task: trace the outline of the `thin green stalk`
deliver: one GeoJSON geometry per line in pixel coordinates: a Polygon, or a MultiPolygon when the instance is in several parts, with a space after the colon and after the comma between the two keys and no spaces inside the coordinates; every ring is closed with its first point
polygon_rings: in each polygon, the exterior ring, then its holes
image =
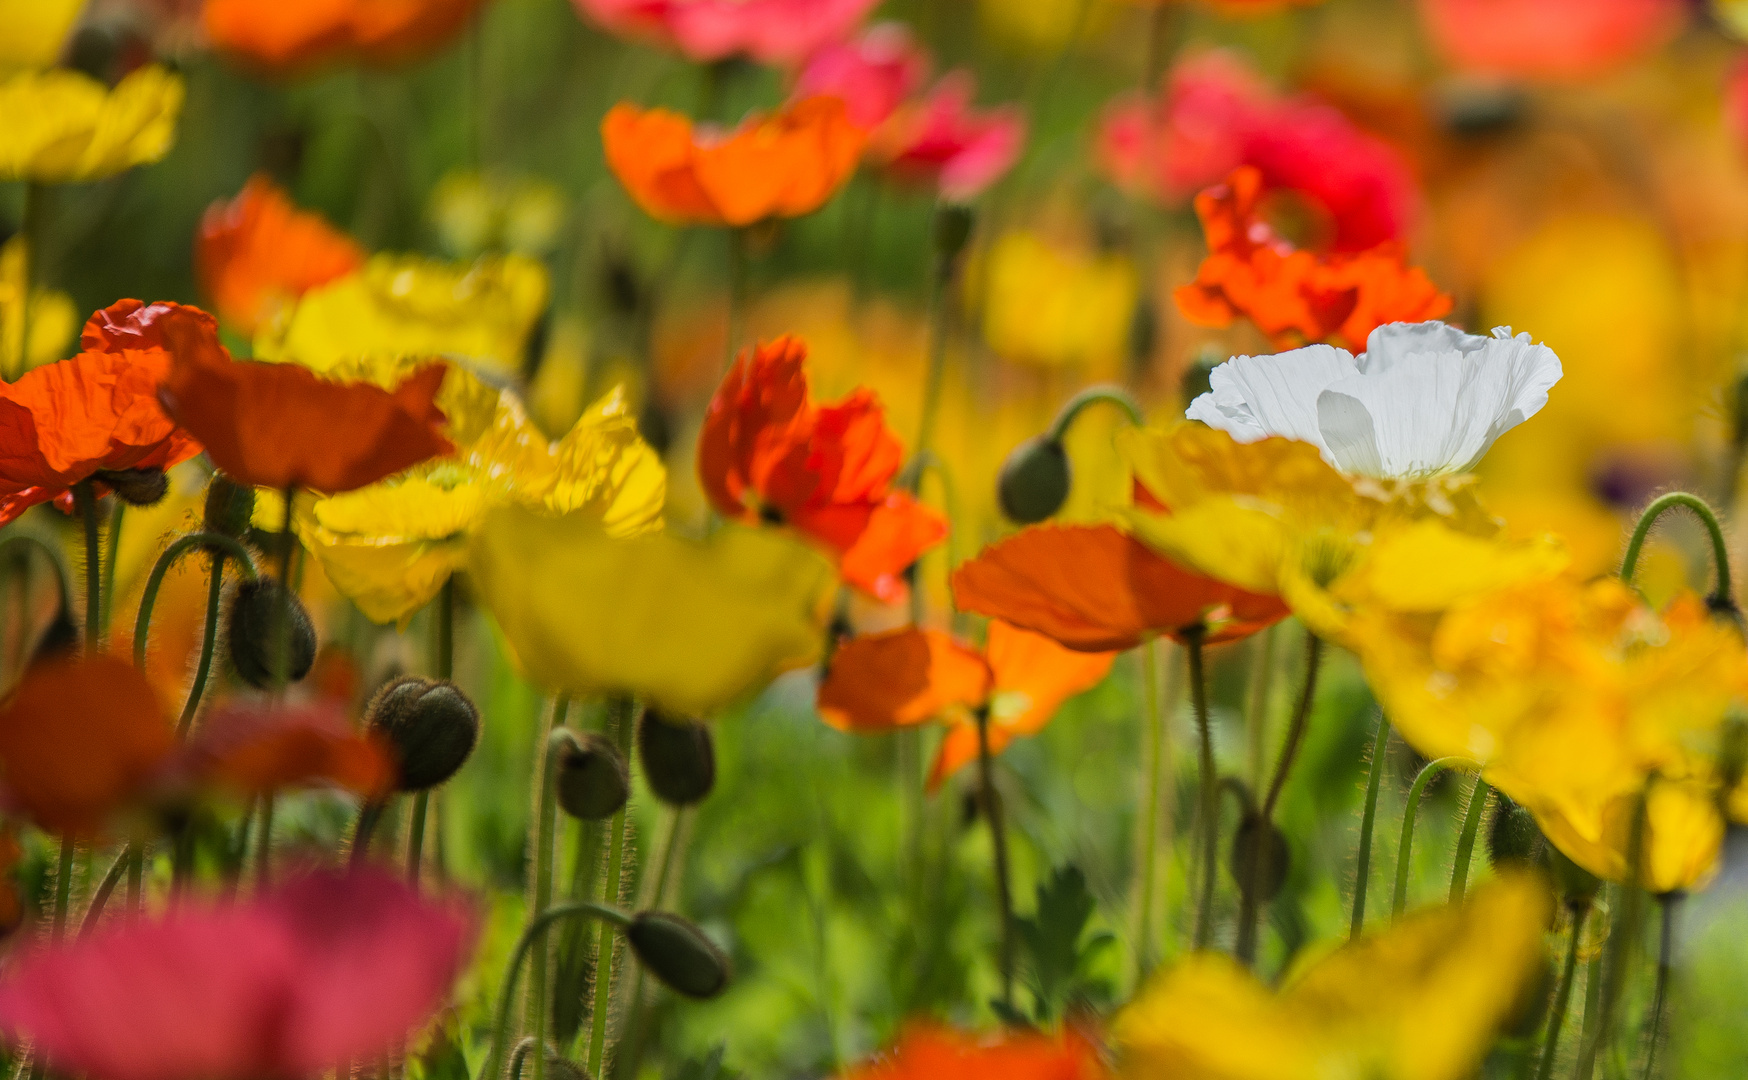
{"type": "Polygon", "coordinates": [[[1389,722],[1380,709],[1377,729],[1372,746],[1358,851],[1354,905],[1350,926],[1350,940],[1359,936],[1364,924],[1376,812],[1390,729],[1389,722]]]}
{"type": "Polygon", "coordinates": [[[1407,797],[1399,846],[1392,906],[1392,921],[1399,919],[1405,908],[1414,834],[1419,806],[1426,787],[1443,771],[1462,766],[1474,766],[1469,759],[1459,756],[1447,756],[1428,763],[1416,777],[1407,797]]]}
{"type": "Polygon", "coordinates": [[[1087,388],[1078,393],[1062,406],[1047,433],[1047,439],[1060,443],[1080,413],[1090,406],[1096,404],[1112,404],[1122,409],[1132,423],[1139,427],[1145,423],[1144,411],[1133,396],[1121,387],[1113,385],[1100,385],[1087,388]]]}
{"type": "Polygon", "coordinates": [[[497,1080],[502,1075],[504,1047],[508,1040],[512,1007],[522,966],[536,940],[542,938],[550,925],[560,919],[581,915],[603,920],[610,932],[612,927],[624,928],[630,924],[630,917],[618,909],[586,900],[578,900],[548,908],[530,921],[514,948],[500,993],[494,1021],[492,1040],[478,1080],[497,1080]]]}
{"type": "MultiPolygon", "coordinates": [[[[35,532],[19,530],[0,538],[0,556],[8,555],[14,548],[35,548],[46,557],[55,573],[61,607],[70,613],[73,601],[70,570],[64,555],[56,544],[35,532]]],[[[23,615],[27,622],[30,613],[27,608],[23,615]]],[[[22,556],[28,560],[28,551],[22,556]]]]}
{"type": "Polygon", "coordinates": [[[114,500],[107,532],[107,558],[104,565],[102,581],[102,603],[100,613],[100,634],[107,635],[109,629],[114,599],[114,587],[118,549],[126,503],[118,496],[114,500]]]}
{"type": "MultiPolygon", "coordinates": [[[[433,628],[434,640],[433,644],[435,676],[441,680],[450,680],[453,671],[454,613],[454,575],[446,579],[438,594],[433,628]]],[[[416,888],[420,881],[424,837],[430,792],[420,791],[414,795],[412,812],[408,830],[406,865],[408,879],[416,888]]]]}
{"type": "MultiPolygon", "coordinates": [[[[208,598],[203,621],[202,643],[195,674],[177,724],[177,733],[179,740],[187,736],[197,712],[209,678],[214,657],[224,580],[223,575],[224,555],[215,553],[210,561],[208,598]]],[[[143,652],[144,638],[142,634],[136,637],[136,649],[143,652]]]]}
{"type": "Polygon", "coordinates": [[[1252,637],[1249,685],[1247,689],[1245,708],[1246,754],[1246,779],[1251,788],[1261,788],[1263,778],[1266,734],[1269,724],[1271,699],[1276,666],[1276,646],[1279,623],[1269,627],[1252,637]]]}
{"type": "Polygon", "coordinates": [[[127,894],[127,910],[130,916],[138,915],[143,905],[145,843],[135,842],[129,846],[129,854],[127,870],[128,889],[127,894]]]}
{"type": "Polygon", "coordinates": [[[77,847],[75,840],[69,836],[62,839],[58,859],[52,918],[51,942],[59,942],[63,937],[68,919],[74,863],[77,847]]]}
{"type": "Polygon", "coordinates": [[[82,481],[73,487],[77,511],[83,523],[86,559],[85,577],[86,581],[84,632],[85,655],[92,656],[98,652],[101,638],[100,616],[101,606],[101,553],[95,491],[90,481],[82,481]]]}
{"type": "Polygon", "coordinates": [[[1162,709],[1158,670],[1159,664],[1157,639],[1148,638],[1138,655],[1142,666],[1144,748],[1143,753],[1144,796],[1138,812],[1136,829],[1139,873],[1139,885],[1135,919],[1136,985],[1151,967],[1153,891],[1158,842],[1160,808],[1167,721],[1162,709]]]}
{"type": "Polygon", "coordinates": [[[125,846],[112,863],[96,889],[81,921],[80,937],[87,935],[95,929],[110,897],[124,875],[134,863],[139,851],[139,844],[135,842],[125,846]]]}
{"type": "Polygon", "coordinates": [[[265,890],[271,883],[271,840],[274,821],[276,800],[274,794],[270,792],[263,796],[259,827],[256,839],[256,880],[258,888],[265,890]]]}
{"type": "MultiPolygon", "coordinates": [[[[157,597],[167,573],[179,559],[194,551],[204,548],[211,550],[215,559],[227,557],[235,559],[246,576],[252,580],[258,575],[248,548],[235,539],[216,532],[199,532],[180,537],[168,547],[158,559],[147,579],[135,624],[133,642],[135,665],[143,668],[146,662],[149,628],[157,597]]],[[[222,566],[215,564],[214,575],[221,577],[222,566]]]]}
{"type": "MultiPolygon", "coordinates": [[[[607,1020],[610,1009],[614,950],[609,927],[603,927],[597,941],[589,1050],[587,1070],[591,1076],[601,1077],[605,1068],[607,1020]]],[[[611,819],[607,872],[603,882],[602,897],[608,902],[616,901],[620,890],[627,840],[627,809],[623,806],[611,819]]],[[[618,718],[616,739],[621,750],[629,753],[636,716],[634,705],[622,710],[618,718]]]]}
{"type": "Polygon", "coordinates": [[[1211,939],[1213,901],[1218,870],[1217,855],[1219,827],[1218,777],[1214,755],[1203,659],[1203,631],[1198,627],[1185,632],[1183,638],[1188,664],[1188,675],[1198,735],[1198,787],[1201,851],[1200,887],[1193,931],[1193,949],[1206,949],[1211,939]]]}
{"type": "MultiPolygon", "coordinates": [[[[555,779],[559,740],[571,738],[569,732],[562,729],[563,713],[561,702],[555,702],[553,730],[549,733],[543,756],[540,782],[539,813],[535,823],[534,874],[534,890],[531,900],[531,918],[535,920],[551,905],[554,852],[557,818],[555,779]]],[[[531,979],[527,1001],[526,1023],[534,1040],[533,1080],[544,1080],[546,1036],[549,946],[544,932],[535,940],[530,973],[531,979]]]]}
{"type": "MultiPolygon", "coordinates": [[[[298,545],[293,529],[293,511],[297,485],[291,484],[283,492],[284,504],[279,571],[282,594],[272,636],[274,665],[273,696],[276,703],[282,701],[289,678],[291,645],[291,623],[290,610],[295,586],[292,579],[292,559],[298,545]]],[[[264,794],[257,845],[256,875],[258,888],[265,891],[271,883],[272,851],[272,832],[275,810],[275,794],[270,791],[264,794]]]]}
{"type": "MultiPolygon", "coordinates": [[[[1579,1047],[1586,1045],[1593,1039],[1600,1017],[1600,1003],[1604,973],[1604,952],[1600,948],[1587,964],[1584,1005],[1581,1018],[1582,1022],[1579,1037],[1579,1047]]],[[[1575,1072],[1575,1076],[1583,1075],[1584,1080],[1589,1080],[1589,1074],[1575,1072]]]]}
{"type": "Polygon", "coordinates": [[[1455,854],[1449,900],[1453,904],[1460,903],[1464,899],[1467,877],[1472,855],[1484,809],[1491,795],[1491,788],[1484,779],[1478,777],[1471,790],[1470,798],[1455,854]]]}
{"type": "Polygon", "coordinates": [[[1636,799],[1627,852],[1627,874],[1619,889],[1620,902],[1617,916],[1608,941],[1598,1020],[1594,1037],[1585,1041],[1579,1061],[1578,1075],[1585,1079],[1591,1075],[1597,1055],[1611,1040],[1615,1018],[1634,950],[1640,934],[1645,893],[1639,884],[1643,876],[1648,786],[1636,799]]]}
{"type": "Polygon", "coordinates": [[[379,800],[373,799],[362,804],[355,822],[350,850],[349,860],[353,865],[361,864],[366,860],[375,829],[385,812],[386,804],[379,800]]]}
{"type": "MultiPolygon", "coordinates": [[[[632,1078],[637,1076],[647,1032],[648,1009],[644,987],[644,973],[640,965],[635,965],[632,970],[618,1045],[620,1052],[627,1055],[628,1060],[615,1059],[614,1074],[632,1078]]],[[[669,826],[662,844],[658,873],[649,894],[643,899],[645,909],[661,909],[676,856],[682,844],[686,809],[674,806],[669,812],[669,826]]]]}
{"type": "Polygon", "coordinates": [[[1590,909],[1589,902],[1571,904],[1572,927],[1563,965],[1543,1042],[1542,1054],[1536,1076],[1537,1080],[1549,1080],[1559,1041],[1561,1031],[1569,1005],[1582,933],[1590,909]]]}
{"type": "Polygon", "coordinates": [[[413,796],[411,813],[408,828],[406,859],[406,872],[408,881],[416,887],[420,883],[422,855],[429,802],[429,791],[419,791],[413,796]]]}
{"type": "Polygon", "coordinates": [[[1642,1076],[1644,1080],[1653,1080],[1657,1053],[1662,1034],[1668,986],[1672,968],[1674,937],[1674,924],[1678,907],[1684,895],[1678,891],[1661,894],[1657,897],[1660,907],[1659,949],[1649,1031],[1646,1037],[1646,1056],[1642,1076]]]}
{"type": "Polygon", "coordinates": [[[1678,506],[1688,509],[1698,517],[1708,534],[1712,547],[1716,584],[1711,598],[1722,601],[1734,600],[1727,542],[1721,525],[1715,513],[1705,500],[1687,492],[1670,492],[1654,500],[1643,512],[1629,540],[1621,566],[1619,577],[1628,584],[1632,583],[1642,548],[1652,526],[1663,513],[1678,506]]]}
{"type": "Polygon", "coordinates": [[[925,371],[922,407],[917,437],[913,445],[913,454],[919,455],[931,448],[942,394],[948,335],[946,301],[947,288],[953,273],[954,259],[936,252],[928,279],[926,315],[927,339],[927,366],[925,371]]]}
{"type": "Polygon", "coordinates": [[[1010,1013],[1013,1007],[1013,919],[1006,832],[1003,814],[993,781],[992,755],[990,750],[988,708],[981,708],[976,713],[981,806],[992,837],[1000,926],[999,966],[1002,980],[1002,1002],[1010,1013]]]}

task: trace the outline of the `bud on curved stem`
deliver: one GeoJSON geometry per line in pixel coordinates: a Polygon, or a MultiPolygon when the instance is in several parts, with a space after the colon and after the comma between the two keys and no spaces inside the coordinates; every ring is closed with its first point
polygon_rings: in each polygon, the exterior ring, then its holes
{"type": "Polygon", "coordinates": [[[657,797],[673,806],[688,806],[702,801],[715,786],[715,760],[712,736],[705,725],[685,718],[668,716],[648,707],[637,726],[637,746],[646,781],[657,797]]]}
{"type": "Polygon", "coordinates": [[[1670,492],[1654,500],[1644,511],[1634,529],[1624,554],[1619,577],[1629,585],[1633,584],[1638,560],[1650,529],[1662,514],[1678,506],[1688,509],[1698,518],[1706,530],[1711,543],[1715,573],[1715,588],[1707,599],[1715,612],[1731,614],[1739,624],[1742,619],[1735,603],[1726,540],[1716,513],[1706,501],[1695,495],[1685,492],[1670,492]]]}
{"type": "Polygon", "coordinates": [[[1420,803],[1426,788],[1438,775],[1448,769],[1467,767],[1474,768],[1476,764],[1462,756],[1449,756],[1434,760],[1421,769],[1409,791],[1406,802],[1398,853],[1396,878],[1392,906],[1392,921],[1400,919],[1405,906],[1415,827],[1420,803]]]}

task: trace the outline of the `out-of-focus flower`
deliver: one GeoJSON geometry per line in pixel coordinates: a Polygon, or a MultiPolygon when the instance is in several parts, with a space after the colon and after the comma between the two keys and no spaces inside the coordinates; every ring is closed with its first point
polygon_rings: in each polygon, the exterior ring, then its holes
{"type": "Polygon", "coordinates": [[[355,271],[365,260],[364,252],[350,237],[332,227],[317,214],[298,210],[283,190],[264,175],[257,174],[233,200],[212,203],[203,216],[194,251],[197,276],[221,319],[249,336],[309,290],[355,271]]]}
{"type": "Polygon", "coordinates": [[[1259,215],[1263,184],[1260,171],[1243,165],[1223,183],[1197,194],[1195,204],[1209,251],[1192,283],[1175,290],[1175,300],[1186,318],[1199,325],[1222,328],[1241,316],[1249,318],[1280,347],[1335,339],[1356,349],[1376,327],[1392,322],[1419,322],[1444,316],[1454,306],[1451,297],[1438,289],[1420,268],[1408,266],[1400,243],[1391,240],[1359,253],[1320,256],[1282,240],[1259,215]]]}
{"type": "Polygon", "coordinates": [[[955,606],[1043,634],[1071,649],[1094,651],[1130,649],[1156,634],[1182,641],[1192,629],[1208,644],[1240,639],[1285,617],[1288,609],[1277,597],[1251,593],[1182,568],[1111,525],[1044,525],[1024,530],[988,547],[953,571],[952,584],[955,606]]]}
{"type": "Polygon", "coordinates": [[[1232,960],[1212,952],[1197,953],[1152,980],[1115,1021],[1112,1033],[1129,1077],[1175,1077],[1184,1080],[1260,1080],[1265,1077],[1367,1076],[1385,1080],[1458,1080],[1473,1073],[1541,969],[1551,900],[1543,883],[1526,875],[1504,875],[1477,887],[1465,903],[1413,913],[1382,933],[1359,937],[1314,963],[1277,994],[1232,960]]]}
{"type": "Polygon", "coordinates": [[[296,705],[233,700],[210,711],[198,732],[179,754],[174,776],[166,781],[192,780],[204,788],[244,799],[270,794],[279,789],[331,784],[370,799],[383,797],[396,787],[396,767],[390,750],[378,737],[361,733],[349,723],[342,706],[331,699],[296,705]]]}
{"type": "Polygon", "coordinates": [[[848,36],[878,0],[572,0],[579,12],[614,33],[644,39],[677,50],[694,61],[714,61],[742,54],[764,64],[797,64],[820,48],[848,36]]]}
{"type": "Polygon", "coordinates": [[[253,66],[275,71],[293,70],[330,62],[396,63],[432,52],[460,33],[485,0],[325,0],[286,4],[265,0],[206,0],[203,17],[206,33],[215,46],[253,66]]]}
{"type": "Polygon", "coordinates": [[[1554,80],[1579,80],[1596,77],[1648,53],[1666,43],[1682,27],[1688,5],[1679,0],[1420,0],[1419,6],[1430,37],[1449,62],[1460,69],[1487,75],[1554,80]]]}
{"type": "Polygon", "coordinates": [[[1724,28],[1739,39],[1748,39],[1748,3],[1743,0],[1710,0],[1706,7],[1724,28]]]}
{"type": "MultiPolygon", "coordinates": [[[[467,539],[494,506],[516,504],[547,514],[586,512],[598,518],[609,537],[631,536],[660,526],[667,476],[659,458],[638,435],[636,421],[617,390],[595,403],[560,441],[550,442],[536,430],[514,393],[488,387],[464,369],[452,366],[436,401],[447,419],[447,433],[457,447],[456,456],[425,463],[387,480],[300,506],[293,518],[298,532],[336,587],[376,622],[403,621],[426,604],[467,560],[467,539]]],[[[373,381],[391,384],[412,370],[412,361],[377,366],[373,381]]]]}
{"type": "Polygon", "coordinates": [[[182,78],[155,64],[134,70],[112,89],[76,71],[57,69],[18,74],[0,82],[0,114],[9,118],[0,134],[0,180],[24,180],[46,183],[84,182],[103,178],[165,157],[173,142],[185,91],[182,78]]]}
{"type": "Polygon", "coordinates": [[[137,469],[166,469],[201,452],[193,436],[161,412],[156,397],[159,382],[173,366],[169,327],[185,326],[191,334],[215,335],[211,317],[195,308],[165,303],[146,305],[136,300],[123,300],[95,314],[83,329],[80,355],[38,367],[13,383],[0,385],[0,525],[34,505],[64,497],[76,483],[94,478],[102,482],[104,472],[137,469]]]}
{"type": "Polygon", "coordinates": [[[983,334],[992,349],[1005,359],[1045,366],[1081,365],[1097,376],[1116,374],[1125,354],[1139,287],[1133,264],[1121,254],[1093,252],[1053,243],[1030,231],[1013,231],[999,237],[967,282],[967,289],[979,290],[984,301],[983,334]]]}
{"type": "MultiPolygon", "coordinates": [[[[1739,149],[1748,148],[1748,58],[1740,59],[1731,69],[1724,84],[1723,106],[1726,123],[1739,149]]],[[[1748,4],[1743,5],[1745,25],[1748,25],[1748,4]]]]}
{"type": "Polygon", "coordinates": [[[1055,56],[1078,43],[1097,41],[1110,25],[1116,6],[1108,0],[1032,0],[1026,3],[1011,3],[1004,0],[977,0],[979,26],[990,43],[1036,57],[1055,56]]]}
{"type": "Polygon", "coordinates": [[[1065,1080],[1100,1080],[1107,1075],[1096,1046],[1071,1028],[1055,1036],[1029,1030],[1009,1029],[996,1036],[982,1037],[934,1025],[909,1026],[892,1049],[870,1061],[840,1073],[839,1080],[1065,1080]]]}
{"type": "Polygon", "coordinates": [[[358,866],[343,874],[325,870],[290,879],[263,896],[217,903],[184,901],[159,918],[122,921],[76,940],[36,949],[14,959],[0,983],[0,1027],[15,1041],[29,1041],[54,1069],[102,1080],[170,1080],[198,1076],[219,1080],[257,1080],[261,1077],[313,1077],[348,1060],[372,1060],[399,1045],[441,1007],[471,948],[476,922],[473,911],[457,900],[420,895],[413,887],[383,871],[358,866]]]}
{"type": "Polygon", "coordinates": [[[930,59],[906,24],[886,21],[869,28],[852,41],[828,43],[813,53],[797,76],[794,91],[798,97],[830,95],[843,99],[849,120],[865,130],[874,131],[920,88],[930,68],[930,59]]]}
{"type": "Polygon", "coordinates": [[[668,223],[741,226],[773,217],[795,217],[820,208],[853,173],[865,144],[865,134],[849,120],[843,101],[834,97],[812,97],[793,102],[775,113],[751,116],[731,133],[696,127],[685,116],[660,108],[646,110],[624,101],[614,106],[601,123],[607,163],[633,200],[652,216],[668,223]]]}
{"type": "Polygon", "coordinates": [[[8,936],[21,925],[24,917],[24,909],[15,873],[24,853],[18,842],[15,829],[11,824],[0,825],[0,939],[8,936]]]}
{"type": "Polygon", "coordinates": [[[1008,171],[1020,156],[1026,137],[1026,120],[1019,107],[1007,106],[980,111],[972,107],[976,84],[969,72],[953,72],[941,79],[925,99],[899,106],[872,135],[868,153],[900,180],[932,186],[948,201],[967,201],[974,198],[1008,171]]]}
{"type": "Polygon", "coordinates": [[[716,511],[734,520],[790,526],[833,552],[844,580],[883,600],[897,600],[905,594],[902,571],[947,535],[946,519],[891,483],[903,460],[902,445],[885,423],[883,409],[872,392],[862,388],[836,404],[818,406],[811,401],[805,369],[806,347],[799,339],[783,337],[741,353],[711,400],[698,442],[698,474],[705,492],[716,511]]]}
{"type": "Polygon", "coordinates": [[[391,392],[370,384],[330,382],[297,365],[235,361],[218,341],[209,316],[199,327],[166,326],[162,339],[175,359],[156,391],[164,412],[201,440],[215,464],[237,482],[281,490],[294,486],[327,493],[351,491],[431,458],[452,453],[455,446],[442,434],[443,415],[434,402],[447,368],[438,363],[419,369],[391,392]]]}
{"type": "Polygon", "coordinates": [[[472,537],[469,572],[520,666],[539,686],[579,694],[630,693],[678,715],[707,716],[758,690],[780,672],[814,662],[821,649],[835,581],[829,564],[803,544],[778,533],[729,525],[698,542],[660,533],[613,539],[594,516],[582,512],[554,518],[514,505],[493,511],[472,537]]]}
{"type": "Polygon", "coordinates": [[[15,235],[0,246],[0,380],[15,381],[26,371],[61,358],[64,348],[78,326],[77,311],[71,298],[63,293],[38,285],[30,289],[28,322],[30,338],[27,348],[23,339],[26,323],[26,278],[28,263],[26,240],[15,235]]]}
{"type": "Polygon", "coordinates": [[[499,374],[514,375],[522,371],[527,341],[549,298],[548,275],[542,263],[518,255],[486,256],[471,263],[448,263],[416,256],[379,254],[370,258],[359,270],[307,291],[279,324],[266,327],[254,342],[254,355],[260,359],[290,361],[320,373],[330,371],[343,361],[382,357],[438,356],[468,360],[499,374]]]}
{"type": "Polygon", "coordinates": [[[1193,400],[1185,415],[1249,443],[1277,435],[1314,444],[1327,462],[1350,475],[1408,480],[1473,470],[1500,435],[1538,413],[1562,374],[1561,362],[1547,346],[1532,344],[1528,333],[1511,336],[1509,328],[1496,328],[1492,338],[1470,335],[1440,322],[1386,324],[1372,331],[1365,352],[1356,357],[1342,349],[1320,344],[1273,355],[1235,357],[1212,369],[1209,391],[1193,400]]]}
{"type": "Polygon", "coordinates": [[[1166,200],[1180,201],[1219,181],[1243,164],[1257,168],[1266,191],[1288,190],[1301,196],[1329,217],[1332,250],[1357,253],[1403,236],[1419,200],[1412,174],[1400,155],[1384,141],[1361,130],[1336,109],[1306,97],[1277,97],[1248,67],[1228,53],[1211,52],[1183,61],[1172,70],[1157,104],[1132,96],[1119,99],[1108,108],[1101,127],[1099,149],[1102,166],[1122,185],[1153,190],[1166,200]]]}
{"type": "Polygon", "coordinates": [[[430,213],[445,249],[455,257],[472,258],[490,250],[503,250],[529,257],[545,256],[557,245],[567,212],[565,197],[556,185],[536,177],[518,177],[512,180],[468,171],[449,172],[439,181],[431,196],[430,213]]]}
{"type": "Polygon", "coordinates": [[[60,56],[66,41],[85,4],[85,0],[0,0],[0,26],[6,27],[6,33],[0,37],[0,72],[18,68],[33,69],[51,67],[60,56]]]}

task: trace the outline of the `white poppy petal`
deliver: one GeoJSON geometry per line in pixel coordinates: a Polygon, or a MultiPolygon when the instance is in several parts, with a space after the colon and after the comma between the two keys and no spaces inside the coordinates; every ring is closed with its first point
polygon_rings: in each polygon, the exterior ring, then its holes
{"type": "Polygon", "coordinates": [[[1329,458],[1329,448],[1325,445],[1317,413],[1317,397],[1325,387],[1356,372],[1356,359],[1346,351],[1326,345],[1315,345],[1274,355],[1235,357],[1215,367],[1210,374],[1210,391],[1197,397],[1186,411],[1186,417],[1227,432],[1240,442],[1252,442],[1275,434],[1315,444],[1329,458]]]}

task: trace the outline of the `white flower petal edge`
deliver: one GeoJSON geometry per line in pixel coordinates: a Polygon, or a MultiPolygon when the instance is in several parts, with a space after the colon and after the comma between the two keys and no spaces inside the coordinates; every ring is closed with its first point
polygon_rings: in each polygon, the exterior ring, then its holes
{"type": "Polygon", "coordinates": [[[1323,388],[1358,371],[1355,358],[1345,350],[1320,344],[1271,355],[1234,357],[1212,369],[1209,380],[1210,390],[1191,402],[1185,417],[1228,432],[1239,442],[1254,442],[1275,434],[1316,444],[1327,459],[1329,452],[1320,433],[1316,402],[1323,388]]]}

